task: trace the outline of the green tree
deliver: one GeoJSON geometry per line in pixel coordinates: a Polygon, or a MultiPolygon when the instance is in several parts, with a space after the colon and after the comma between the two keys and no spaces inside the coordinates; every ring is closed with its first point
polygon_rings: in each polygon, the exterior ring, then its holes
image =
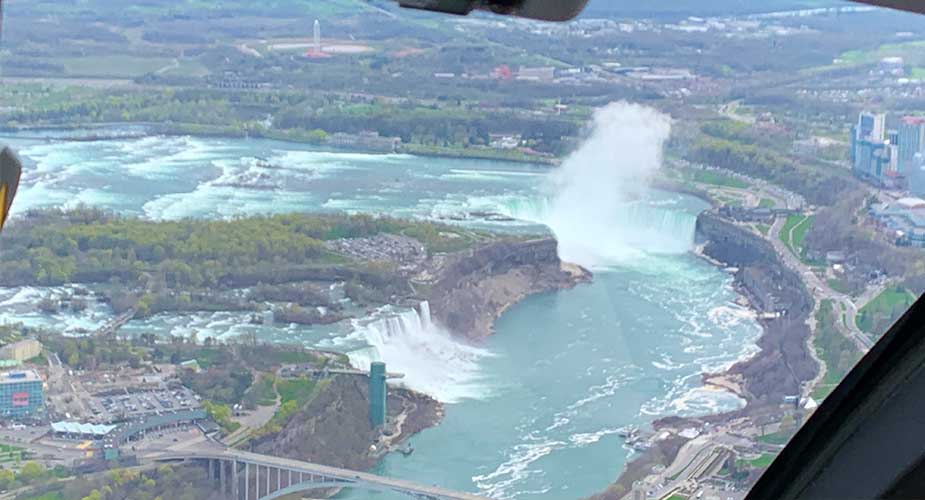
{"type": "Polygon", "coordinates": [[[8,469],[0,470],[0,488],[4,489],[8,489],[15,479],[15,476],[12,470],[8,469]]]}
{"type": "Polygon", "coordinates": [[[24,463],[20,470],[20,478],[27,483],[31,483],[45,476],[46,470],[44,466],[34,461],[29,461],[24,463]]]}

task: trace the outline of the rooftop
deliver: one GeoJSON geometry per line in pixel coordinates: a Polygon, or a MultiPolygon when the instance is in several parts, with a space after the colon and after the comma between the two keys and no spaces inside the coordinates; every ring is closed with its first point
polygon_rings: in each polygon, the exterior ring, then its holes
{"type": "Polygon", "coordinates": [[[106,435],[117,427],[113,425],[92,424],[75,422],[53,422],[51,425],[53,432],[60,433],[90,435],[101,437],[106,435]]]}
{"type": "Polygon", "coordinates": [[[925,200],[920,198],[910,197],[906,197],[899,199],[896,203],[904,208],[910,209],[913,208],[925,208],[925,200]]]}
{"type": "Polygon", "coordinates": [[[33,381],[41,381],[41,379],[35,371],[31,370],[17,370],[0,373],[0,384],[6,384],[33,381]]]}

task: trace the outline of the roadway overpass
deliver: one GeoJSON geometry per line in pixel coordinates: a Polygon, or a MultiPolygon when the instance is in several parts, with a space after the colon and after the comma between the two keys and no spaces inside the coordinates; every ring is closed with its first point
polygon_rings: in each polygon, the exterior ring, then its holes
{"type": "Polygon", "coordinates": [[[367,473],[337,468],[228,448],[210,447],[205,449],[175,451],[171,450],[149,455],[143,459],[154,462],[193,461],[207,464],[211,479],[217,481],[221,492],[234,500],[271,500],[295,493],[316,489],[339,488],[347,487],[400,493],[415,498],[433,500],[488,500],[484,497],[473,494],[413,483],[409,481],[388,478],[367,473]]]}

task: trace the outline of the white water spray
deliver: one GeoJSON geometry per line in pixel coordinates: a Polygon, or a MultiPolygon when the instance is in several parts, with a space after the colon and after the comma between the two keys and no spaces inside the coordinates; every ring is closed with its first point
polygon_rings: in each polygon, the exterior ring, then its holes
{"type": "Polygon", "coordinates": [[[576,152],[568,157],[550,179],[550,199],[534,219],[549,226],[559,241],[559,254],[562,259],[589,267],[603,267],[639,254],[640,250],[657,253],[675,253],[687,251],[693,240],[693,216],[670,207],[657,206],[647,199],[651,179],[661,165],[663,145],[670,135],[670,117],[650,107],[617,101],[595,111],[592,132],[576,152]]]}
{"type": "Polygon", "coordinates": [[[453,339],[448,331],[432,320],[428,302],[424,301],[419,306],[420,311],[413,309],[374,321],[364,326],[357,325],[357,334],[370,346],[348,353],[352,366],[367,370],[372,361],[385,361],[389,372],[402,372],[405,376],[400,382],[411,388],[428,394],[445,403],[451,403],[466,399],[478,399],[486,396],[486,388],[480,381],[479,359],[491,355],[488,351],[467,345],[453,339]]]}

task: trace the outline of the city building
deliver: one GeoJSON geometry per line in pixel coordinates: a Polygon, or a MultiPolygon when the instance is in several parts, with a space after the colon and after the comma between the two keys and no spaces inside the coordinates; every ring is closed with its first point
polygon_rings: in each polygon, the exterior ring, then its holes
{"type": "Polygon", "coordinates": [[[63,439],[102,439],[118,426],[114,425],[95,424],[85,423],[60,421],[51,423],[51,429],[55,437],[63,439]]]}
{"type": "Polygon", "coordinates": [[[43,407],[44,397],[43,382],[36,372],[29,370],[0,373],[0,417],[22,417],[36,415],[43,407]]]}
{"type": "Polygon", "coordinates": [[[887,118],[885,114],[864,111],[859,114],[857,123],[852,127],[850,155],[853,173],[858,177],[888,188],[908,188],[915,196],[925,196],[925,117],[905,116],[899,119],[896,128],[887,129],[887,118]]]}
{"type": "Polygon", "coordinates": [[[921,161],[921,156],[925,151],[925,117],[920,117],[906,116],[901,119],[897,133],[897,144],[899,147],[899,153],[898,158],[900,166],[900,171],[920,165],[914,165],[917,155],[921,161]]]}
{"type": "Polygon", "coordinates": [[[882,181],[884,174],[889,170],[890,158],[890,149],[887,144],[881,142],[879,143],[863,141],[858,144],[857,151],[857,155],[854,167],[854,173],[860,177],[866,177],[876,181],[882,181]]]}
{"type": "Polygon", "coordinates": [[[339,132],[334,133],[328,136],[328,144],[334,147],[348,149],[360,149],[365,151],[382,152],[395,152],[401,145],[401,137],[394,137],[380,136],[376,131],[362,131],[356,134],[351,134],[339,132]]]}
{"type": "Polygon", "coordinates": [[[925,117],[911,116],[905,116],[900,121],[898,129],[897,146],[898,146],[897,157],[898,171],[906,177],[908,182],[908,187],[915,196],[925,196],[925,173],[923,169],[925,165],[925,117]]]}
{"type": "Polygon", "coordinates": [[[517,79],[521,80],[542,81],[548,82],[553,80],[555,77],[555,67],[549,66],[545,66],[543,67],[520,67],[517,74],[517,79]]]}
{"type": "Polygon", "coordinates": [[[891,238],[897,245],[904,246],[925,247],[925,200],[918,198],[907,197],[890,204],[873,204],[869,210],[869,216],[879,230],[891,238]]]}
{"type": "Polygon", "coordinates": [[[856,176],[879,183],[883,182],[884,176],[890,169],[891,154],[893,149],[886,137],[886,116],[881,113],[862,112],[859,115],[857,124],[852,128],[851,147],[852,170],[856,176]]]}
{"type": "Polygon", "coordinates": [[[902,57],[894,56],[886,57],[881,59],[878,66],[879,70],[882,74],[886,74],[898,76],[903,76],[905,67],[904,60],[902,57]]]}
{"type": "Polygon", "coordinates": [[[865,140],[873,142],[882,142],[885,138],[885,126],[886,118],[884,113],[860,112],[857,127],[857,139],[861,140],[865,140]]]}
{"type": "Polygon", "coordinates": [[[20,362],[36,357],[42,352],[42,345],[39,341],[32,339],[26,339],[6,345],[0,348],[0,359],[7,360],[12,360],[20,362]]]}

